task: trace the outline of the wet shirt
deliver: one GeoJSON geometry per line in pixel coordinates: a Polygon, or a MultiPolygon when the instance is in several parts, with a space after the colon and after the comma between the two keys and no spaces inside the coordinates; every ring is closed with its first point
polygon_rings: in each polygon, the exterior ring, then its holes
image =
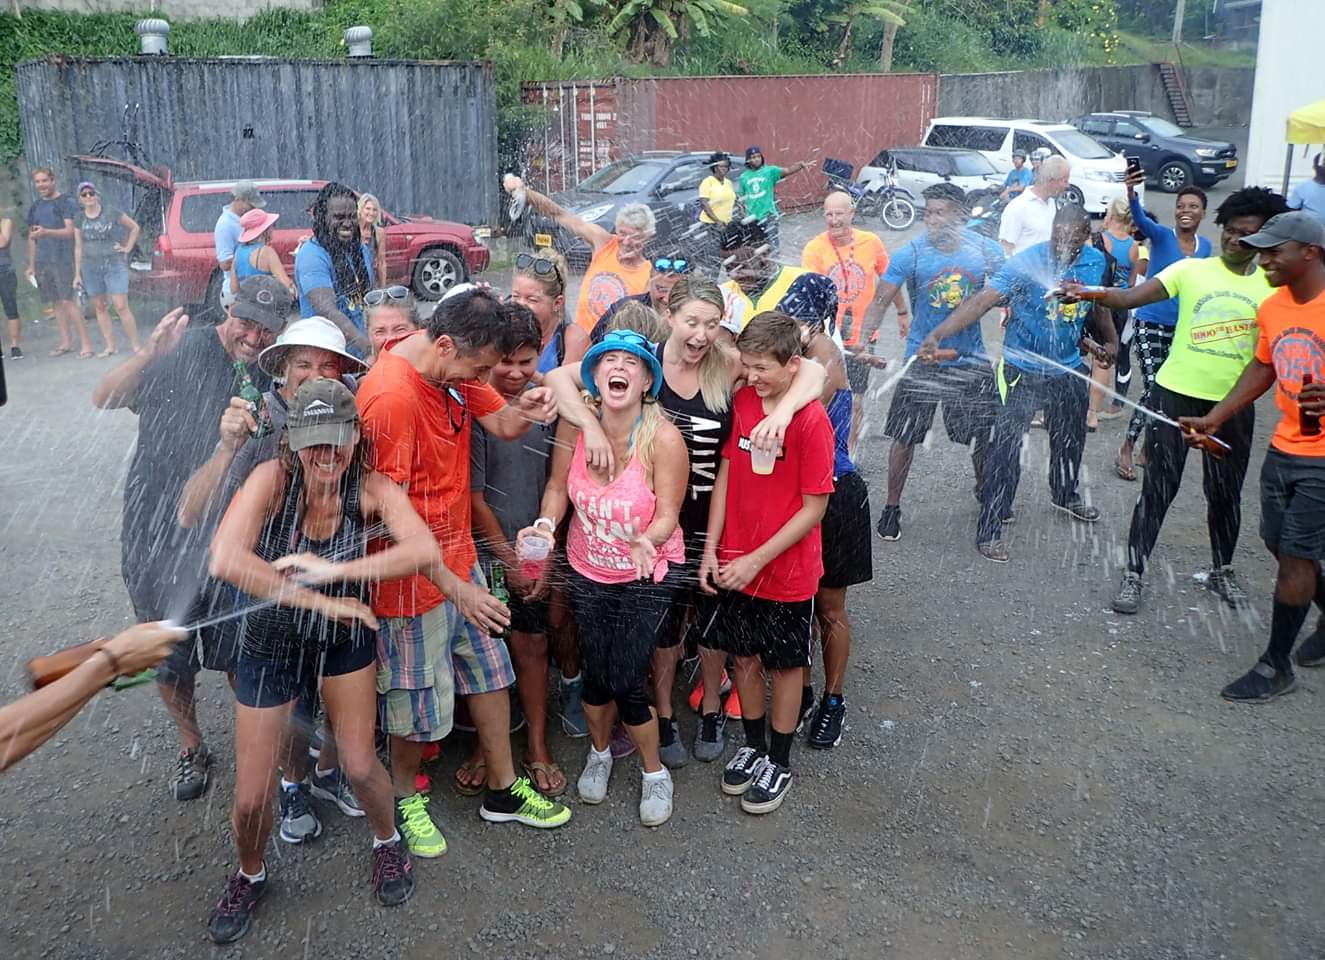
{"type": "Polygon", "coordinates": [[[1325,431],[1313,437],[1302,436],[1299,427],[1298,396],[1303,384],[1303,375],[1309,373],[1315,383],[1325,382],[1325,292],[1304,304],[1294,302],[1289,287],[1279,288],[1263,302],[1257,315],[1259,333],[1255,355],[1260,362],[1273,365],[1276,375],[1275,400],[1282,414],[1271,440],[1271,446],[1284,453],[1298,456],[1325,457],[1325,431]]]}
{"type": "MultiPolygon", "coordinates": [[[[1130,208],[1134,222],[1141,233],[1149,242],[1149,263],[1146,275],[1154,277],[1170,265],[1186,259],[1205,258],[1210,257],[1212,252],[1210,241],[1198,235],[1194,252],[1190,257],[1182,250],[1175,231],[1170,227],[1160,224],[1145,213],[1138,197],[1133,196],[1130,201],[1130,208]]],[[[1137,308],[1134,316],[1141,321],[1168,328],[1174,327],[1178,320],[1178,304],[1174,299],[1169,299],[1137,308]]]]}
{"type": "Polygon", "coordinates": [[[1050,243],[1042,243],[1014,256],[990,279],[989,284],[1008,300],[1011,316],[1004,339],[1005,358],[1011,364],[1025,371],[1052,376],[1069,374],[1033,355],[1041,355],[1072,369],[1081,365],[1081,336],[1092,306],[1089,302],[1066,304],[1055,299],[1044,300],[1049,287],[1065,280],[1075,280],[1086,285],[1102,285],[1107,269],[1105,256],[1091,245],[1085,245],[1069,269],[1060,271],[1053,261],[1050,243]]]}
{"type": "MultiPolygon", "coordinates": [[[[49,199],[37,199],[28,210],[27,221],[29,227],[38,226],[50,229],[62,229],[65,225],[65,220],[76,221],[81,209],[74,198],[64,195],[49,199]]],[[[38,264],[55,264],[65,262],[72,264],[74,253],[74,239],[46,238],[37,238],[35,259],[38,264]]]]}
{"type": "Polygon", "coordinates": [[[100,214],[95,218],[90,218],[80,209],[75,224],[81,234],[82,246],[82,255],[84,260],[105,260],[119,258],[125,255],[114,249],[115,245],[126,239],[128,232],[119,219],[124,215],[121,211],[103,205],[100,214]]]}
{"type": "Polygon", "coordinates": [[[801,266],[808,270],[827,276],[833,281],[838,293],[838,326],[844,346],[852,347],[860,342],[867,311],[874,301],[878,279],[888,268],[889,256],[878,236],[868,231],[853,229],[851,240],[842,246],[836,245],[826,232],[811,239],[803,249],[801,266]],[[848,310],[852,313],[850,325],[845,321],[848,310]]]}
{"type": "MultiPolygon", "coordinates": [[[[770,475],[754,474],[749,434],[765,416],[763,403],[751,386],[740,389],[733,398],[733,427],[721,454],[729,462],[725,521],[717,554],[721,565],[752,552],[769,540],[802,508],[802,495],[830,495],[833,491],[834,437],[829,418],[821,403],[811,403],[794,414],[770,475]]],[[[768,600],[795,602],[813,598],[823,573],[822,544],[818,525],[802,539],[768,563],[741,592],[768,600]]]]}
{"type": "Polygon", "coordinates": [[[614,234],[606,244],[595,253],[582,281],[576,310],[575,322],[587,333],[591,332],[597,322],[610,307],[625,297],[639,295],[647,291],[652,268],[648,260],[642,259],[635,266],[625,266],[619,259],[620,240],[614,234]]]}
{"type": "MultiPolygon", "coordinates": [[[[938,249],[924,233],[895,253],[883,278],[886,283],[906,287],[911,302],[912,320],[905,346],[906,358],[913,356],[926,337],[950,316],[965,299],[982,289],[988,279],[1004,265],[1004,255],[1001,246],[990,239],[968,231],[962,231],[956,249],[949,251],[938,249]]],[[[960,356],[950,364],[984,363],[985,348],[979,322],[940,342],[940,347],[957,349],[960,356]]]]}
{"type": "Polygon", "coordinates": [[[853,406],[853,396],[850,389],[844,388],[835,391],[827,406],[826,410],[833,430],[834,440],[834,480],[854,472],[856,468],[850,456],[849,445],[853,406]]]}
{"type": "Polygon", "coordinates": [[[999,225],[998,240],[1011,244],[1013,255],[1018,254],[1035,245],[1049,240],[1057,207],[1055,200],[1042,198],[1032,190],[1025,190],[1008,203],[999,225]]]}
{"type": "Polygon", "coordinates": [[[1179,317],[1168,356],[1155,377],[1160,385],[1178,394],[1214,401],[1223,400],[1253,357],[1258,335],[1256,317],[1259,307],[1274,292],[1259,265],[1248,276],[1232,273],[1219,257],[1200,259],[1187,259],[1171,265],[1156,276],[1171,298],[1177,298],[1179,317]]]}
{"type": "Polygon", "coordinates": [[[743,200],[746,215],[762,220],[779,214],[774,191],[775,186],[782,178],[785,171],[780,167],[766,163],[757,169],[745,169],[739,180],[739,193],[743,200]]]}
{"type": "Polygon", "coordinates": [[[1014,168],[1009,171],[1004,182],[1004,188],[1011,188],[1010,196],[1015,197],[1034,183],[1034,174],[1028,166],[1024,165],[1021,169],[1014,168]]]}
{"type": "MultiPolygon", "coordinates": [[[[201,589],[207,569],[207,549],[221,511],[215,510],[188,531],[178,525],[176,517],[180,496],[190,475],[210,457],[217,443],[216,425],[237,390],[232,362],[213,326],[188,329],[174,352],[149,363],[129,406],[139,417],[137,442],[126,479],[121,532],[122,572],[138,614],[161,617],[180,613],[181,607],[201,589]]],[[[270,387],[270,379],[253,364],[248,372],[259,389],[270,387]]]]}
{"type": "MultiPolygon", "coordinates": [[[[302,318],[319,315],[308,297],[310,291],[325,288],[334,290],[338,310],[348,318],[359,331],[366,332],[365,306],[361,298],[351,299],[348,293],[337,288],[331,254],[314,238],[309,238],[300,247],[295,263],[295,279],[299,292],[300,313],[302,318]]],[[[371,286],[374,273],[372,249],[367,245],[360,243],[371,286]]]]}
{"type": "MultiPolygon", "coordinates": [[[[497,519],[508,542],[513,544],[519,530],[532,524],[539,515],[553,450],[553,433],[555,425],[533,424],[524,436],[507,441],[488,433],[476,420],[472,425],[472,444],[470,452],[470,490],[479,492],[497,519]]],[[[480,556],[490,557],[483,541],[476,541],[480,556]]]]}

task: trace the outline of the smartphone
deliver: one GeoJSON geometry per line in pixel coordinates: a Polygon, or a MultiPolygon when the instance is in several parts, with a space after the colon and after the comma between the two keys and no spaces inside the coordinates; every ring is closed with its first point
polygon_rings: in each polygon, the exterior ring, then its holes
{"type": "Polygon", "coordinates": [[[1126,169],[1129,174],[1141,171],[1142,169],[1140,158],[1135,156],[1126,156],[1126,169]]]}

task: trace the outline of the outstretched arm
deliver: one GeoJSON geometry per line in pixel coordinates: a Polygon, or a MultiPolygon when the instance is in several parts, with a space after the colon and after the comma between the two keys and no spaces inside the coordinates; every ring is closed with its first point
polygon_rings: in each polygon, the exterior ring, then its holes
{"type": "Polygon", "coordinates": [[[549,197],[525,185],[520,178],[508,174],[504,180],[504,186],[508,193],[515,193],[523,188],[527,197],[529,205],[538,212],[553,219],[556,223],[590,244],[595,253],[611,239],[611,233],[598,225],[584,220],[578,216],[562,207],[549,197]]]}

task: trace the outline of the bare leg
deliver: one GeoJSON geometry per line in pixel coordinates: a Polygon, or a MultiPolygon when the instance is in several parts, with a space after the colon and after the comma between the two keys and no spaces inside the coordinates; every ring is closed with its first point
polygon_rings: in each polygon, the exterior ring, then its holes
{"type": "MultiPolygon", "coordinates": [[[[719,711],[721,703],[721,680],[726,661],[726,654],[721,651],[708,648],[701,645],[699,649],[701,668],[701,675],[704,686],[701,714],[715,713],[719,711]]],[[[742,711],[744,711],[744,696],[740,693],[742,704],[742,711]]]]}
{"type": "Polygon", "coordinates": [[[552,762],[552,757],[546,740],[549,660],[547,635],[513,631],[509,644],[517,679],[517,690],[527,725],[528,760],[535,762],[552,762]]]}
{"type": "Polygon", "coordinates": [[[561,670],[562,679],[570,680],[580,673],[580,664],[578,646],[576,642],[573,618],[564,592],[560,590],[552,590],[550,599],[548,618],[549,636],[552,651],[555,655],[561,670]]]}
{"type": "Polygon", "coordinates": [[[56,303],[55,308],[56,315],[63,315],[72,326],[79,336],[82,353],[92,354],[92,345],[82,313],[78,303],[73,300],[61,300],[56,303]]]}
{"type": "Polygon", "coordinates": [[[396,834],[392,783],[375,752],[376,669],[371,665],[353,673],[323,678],[322,691],[329,719],[339,746],[341,763],[378,840],[388,840],[396,834]]]}
{"type": "Polygon", "coordinates": [[[138,335],[136,319],[129,306],[127,294],[111,294],[110,298],[132,348],[136,352],[140,352],[142,348],[138,335]]]}
{"type": "Polygon", "coordinates": [[[259,873],[263,866],[263,854],[273,826],[272,795],[275,783],[277,755],[284,741],[293,702],[282,707],[254,708],[237,704],[235,728],[236,780],[232,814],[232,822],[241,871],[251,876],[259,873]]]}
{"type": "Polygon", "coordinates": [[[650,712],[652,716],[649,722],[636,726],[626,725],[626,729],[638,750],[644,773],[655,773],[662,769],[659,753],[659,735],[656,711],[651,708],[650,712]]]}
{"type": "Polygon", "coordinates": [[[773,670],[771,731],[788,733],[796,729],[801,699],[802,672],[800,668],[773,670]]]}
{"type": "Polygon", "coordinates": [[[1087,418],[1087,426],[1098,427],[1098,414],[1106,395],[1102,388],[1110,388],[1114,372],[1112,367],[1105,367],[1096,362],[1092,362],[1092,379],[1093,383],[1090,390],[1089,407],[1087,418]]]}
{"type": "Polygon", "coordinates": [[[850,640],[850,630],[846,604],[847,588],[820,588],[815,599],[815,613],[819,624],[823,654],[826,693],[841,696],[849,654],[850,640]]]}
{"type": "Polygon", "coordinates": [[[194,699],[196,678],[190,677],[186,682],[182,680],[178,683],[158,683],[158,693],[175,723],[179,733],[181,749],[185,751],[196,749],[202,743],[202,735],[197,719],[194,699]]]}
{"type": "Polygon", "coordinates": [[[601,753],[609,748],[612,732],[616,719],[616,707],[614,701],[597,707],[584,702],[584,710],[589,729],[591,743],[594,749],[601,753]]]}
{"type": "Polygon", "coordinates": [[[683,649],[683,644],[679,643],[669,647],[661,647],[655,650],[652,663],[654,693],[658,716],[669,718],[674,716],[672,700],[672,692],[677,669],[683,649]]]}
{"type": "Polygon", "coordinates": [[[508,789],[516,778],[513,762],[510,738],[510,699],[508,689],[469,696],[468,703],[470,714],[476,728],[480,745],[487,765],[487,787],[495,791],[508,789]]]}
{"type": "Polygon", "coordinates": [[[21,347],[20,339],[21,339],[21,319],[9,319],[8,325],[11,347],[21,347]]]}
{"type": "Polygon", "coordinates": [[[413,796],[416,791],[415,781],[421,767],[423,743],[409,740],[396,736],[390,736],[391,778],[395,797],[401,798],[413,796]]]}
{"type": "Polygon", "coordinates": [[[115,351],[115,342],[108,303],[105,295],[99,295],[92,298],[93,305],[98,326],[106,346],[106,352],[115,351]]]}
{"type": "MultiPolygon", "coordinates": [[[[765,715],[766,709],[765,676],[762,664],[758,657],[736,657],[734,671],[734,683],[740,698],[743,718],[749,720],[757,720],[765,715]]],[[[796,706],[799,707],[802,672],[797,670],[793,672],[796,679],[796,706]]],[[[796,725],[794,711],[790,729],[796,725]]]]}
{"type": "Polygon", "coordinates": [[[889,458],[888,488],[886,506],[898,506],[914,457],[914,446],[894,441],[890,449],[889,458]]]}

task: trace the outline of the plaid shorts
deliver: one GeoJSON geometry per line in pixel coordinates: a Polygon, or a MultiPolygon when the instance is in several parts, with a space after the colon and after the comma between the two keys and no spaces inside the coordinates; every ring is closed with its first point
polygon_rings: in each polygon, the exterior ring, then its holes
{"type": "MultiPolygon", "coordinates": [[[[378,669],[377,680],[382,728],[391,735],[422,742],[439,741],[452,731],[455,695],[472,695],[508,689],[516,681],[507,646],[499,639],[489,636],[465,620],[453,603],[447,601],[425,613],[411,617],[382,618],[378,638],[378,669]]],[[[471,582],[481,587],[487,587],[481,569],[476,565],[471,573],[471,582]]]]}

